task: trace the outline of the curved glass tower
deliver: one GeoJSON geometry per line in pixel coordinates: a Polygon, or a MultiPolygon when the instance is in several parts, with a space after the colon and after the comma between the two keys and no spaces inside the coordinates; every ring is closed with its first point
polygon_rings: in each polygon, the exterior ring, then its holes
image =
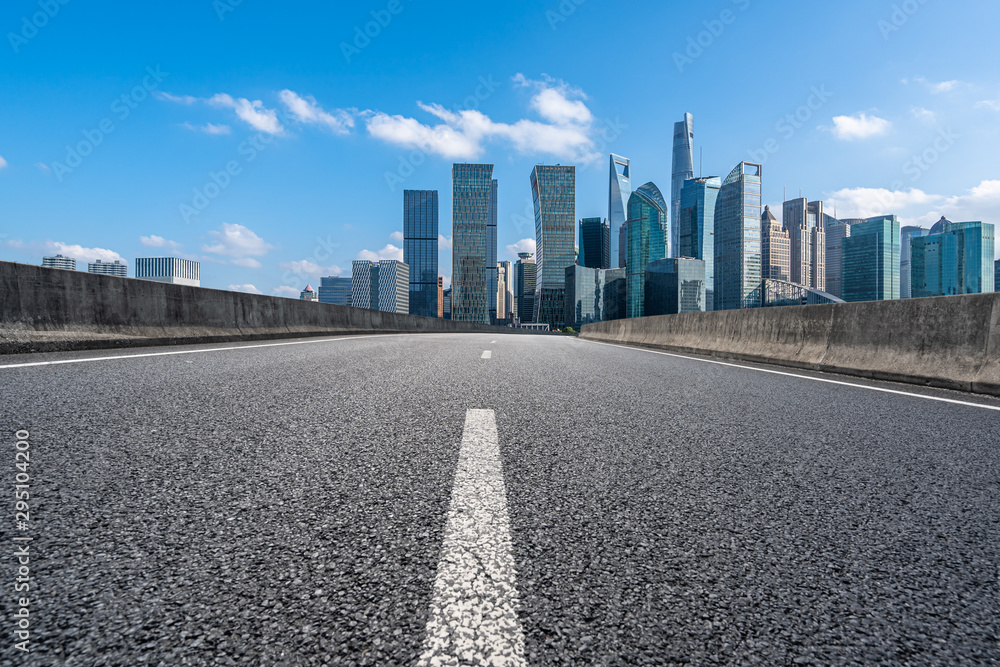
{"type": "Polygon", "coordinates": [[[536,223],[536,276],[535,323],[549,323],[554,328],[563,327],[565,316],[565,268],[575,265],[575,180],[576,166],[537,165],[532,171],[530,176],[536,223]]]}
{"type": "Polygon", "coordinates": [[[625,249],[620,242],[621,230],[627,218],[627,208],[629,199],[632,193],[630,178],[630,159],[620,156],[611,153],[610,158],[609,206],[608,220],[610,227],[610,264],[611,268],[624,266],[624,259],[625,249]]]}
{"type": "Polygon", "coordinates": [[[693,147],[693,114],[685,113],[684,120],[674,124],[674,134],[672,164],[671,203],[669,226],[670,232],[669,237],[668,256],[673,257],[678,256],[680,241],[680,229],[677,223],[680,217],[681,203],[681,191],[686,181],[694,178],[693,147]]]}
{"type": "Polygon", "coordinates": [[[627,300],[626,313],[627,318],[643,317],[645,313],[645,270],[648,263],[666,258],[667,204],[658,187],[654,183],[649,182],[637,189],[629,199],[627,270],[626,296],[627,300]]]}
{"type": "Polygon", "coordinates": [[[714,219],[715,225],[715,310],[726,310],[756,307],[760,305],[760,287],[762,282],[761,229],[761,181],[762,169],[760,165],[742,162],[726,178],[719,192],[714,219]]]}

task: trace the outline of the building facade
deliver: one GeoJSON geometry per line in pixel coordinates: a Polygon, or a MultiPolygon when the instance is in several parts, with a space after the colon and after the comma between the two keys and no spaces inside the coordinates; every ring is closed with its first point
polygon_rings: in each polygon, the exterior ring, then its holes
{"type": "Polygon", "coordinates": [[[718,196],[722,182],[720,177],[708,177],[687,180],[681,190],[681,208],[678,222],[680,241],[677,256],[682,257],[699,259],[705,262],[706,310],[714,310],[714,254],[715,232],[714,216],[718,196]]]}
{"type": "Polygon", "coordinates": [[[774,279],[784,281],[790,281],[791,265],[791,247],[790,236],[780,221],[776,219],[768,205],[763,212],[761,223],[761,239],[762,279],[774,279]]]}
{"type": "Polygon", "coordinates": [[[307,285],[305,289],[300,292],[299,300],[318,302],[318,296],[314,290],[311,285],[307,285]]]}
{"type": "Polygon", "coordinates": [[[437,316],[440,320],[444,318],[444,298],[443,277],[439,276],[437,282],[437,316]]]}
{"type": "Polygon", "coordinates": [[[579,256],[578,263],[589,268],[610,269],[610,227],[608,221],[600,218],[583,218],[579,224],[579,256]]]}
{"type": "Polygon", "coordinates": [[[495,260],[490,271],[489,229],[495,192],[492,164],[453,164],[453,255],[451,313],[455,321],[490,324],[490,314],[489,275],[495,272],[495,260]]]}
{"type": "Polygon", "coordinates": [[[843,243],[845,239],[850,237],[851,223],[846,220],[840,220],[827,216],[825,220],[826,265],[826,292],[838,298],[842,297],[843,253],[843,243]]]}
{"type": "Polygon", "coordinates": [[[627,219],[627,205],[632,192],[630,176],[630,159],[620,156],[611,153],[610,160],[609,203],[608,223],[609,221],[610,259],[614,267],[624,267],[624,247],[621,241],[622,229],[627,219]]]}
{"type": "Polygon", "coordinates": [[[687,258],[666,258],[649,263],[645,270],[645,316],[652,316],[704,312],[706,307],[705,261],[699,259],[687,258]]]}
{"type": "Polygon", "coordinates": [[[329,304],[345,306],[351,306],[352,282],[351,278],[343,277],[322,277],[318,292],[318,298],[319,302],[329,304]]]}
{"type": "Polygon", "coordinates": [[[88,272],[93,274],[110,275],[120,277],[127,277],[127,264],[117,260],[113,262],[103,262],[99,259],[92,263],[88,263],[88,272]]]}
{"type": "Polygon", "coordinates": [[[402,314],[409,314],[409,268],[405,263],[395,260],[383,260],[376,263],[366,260],[355,260],[352,264],[352,307],[402,314]]]}
{"type": "Polygon", "coordinates": [[[437,312],[438,245],[439,227],[439,193],[435,190],[404,190],[403,221],[403,261],[409,268],[409,314],[424,317],[435,317],[437,312]]]}
{"type": "Polygon", "coordinates": [[[645,270],[648,263],[666,258],[668,206],[659,188],[653,182],[648,182],[633,192],[629,204],[627,269],[627,303],[626,314],[628,318],[643,317],[645,313],[645,270]]]}
{"type": "Polygon", "coordinates": [[[514,301],[513,284],[515,281],[514,276],[513,263],[509,261],[500,261],[497,266],[498,277],[497,290],[497,324],[505,325],[512,323],[514,316],[514,301]]]}
{"type": "Polygon", "coordinates": [[[818,305],[836,303],[843,303],[843,300],[828,293],[787,281],[774,279],[763,279],[760,293],[760,307],[772,307],[818,305]]]}
{"type": "Polygon", "coordinates": [[[535,323],[549,323],[554,329],[562,325],[565,312],[565,269],[575,264],[575,234],[576,218],[575,203],[576,193],[575,182],[576,166],[538,165],[531,172],[531,187],[534,205],[536,229],[536,250],[535,323]]]}
{"type": "Polygon", "coordinates": [[[66,257],[58,253],[56,256],[51,256],[43,257],[42,266],[46,268],[55,268],[67,270],[76,270],[76,261],[74,258],[66,257]]]}
{"type": "Polygon", "coordinates": [[[757,307],[759,303],[759,290],[761,283],[761,206],[762,168],[759,164],[742,162],[727,176],[720,190],[715,211],[715,281],[714,304],[715,310],[724,310],[757,307]]]}
{"type": "Polygon", "coordinates": [[[784,202],[783,207],[783,220],[784,230],[788,233],[790,246],[790,266],[789,281],[812,289],[824,290],[826,281],[825,239],[823,201],[810,202],[806,199],[801,198],[784,202]]]}
{"type": "Polygon", "coordinates": [[[694,178],[693,137],[694,139],[693,114],[685,113],[683,121],[674,124],[672,164],[671,203],[668,224],[669,236],[667,244],[667,257],[677,257],[679,253],[680,241],[680,229],[677,223],[679,219],[682,205],[681,200],[681,192],[685,182],[694,178]]]}
{"type": "Polygon", "coordinates": [[[490,323],[495,324],[497,317],[497,245],[498,241],[497,234],[498,208],[498,180],[491,180],[487,226],[487,288],[490,299],[488,306],[490,323]]]}
{"type": "Polygon", "coordinates": [[[170,257],[156,257],[154,258],[137,258],[135,262],[135,277],[139,279],[151,280],[159,282],[200,287],[200,263],[196,261],[170,257]]]}
{"type": "Polygon", "coordinates": [[[912,250],[911,239],[927,236],[931,231],[928,229],[917,226],[902,226],[900,236],[901,241],[900,258],[900,298],[905,299],[912,298],[912,292],[911,288],[912,278],[912,250]]]}
{"type": "Polygon", "coordinates": [[[995,292],[995,270],[994,259],[995,229],[993,223],[967,222],[954,223],[943,218],[931,228],[926,236],[912,236],[912,294],[913,298],[995,292]]]}
{"type": "Polygon", "coordinates": [[[519,253],[519,259],[515,264],[516,288],[516,308],[518,320],[523,323],[534,323],[534,306],[536,286],[536,275],[537,269],[532,253],[519,253]]]}
{"type": "Polygon", "coordinates": [[[891,300],[900,299],[900,225],[896,216],[884,216],[851,225],[851,236],[843,241],[843,265],[842,300],[849,302],[891,300]]]}
{"type": "Polygon", "coordinates": [[[575,265],[566,268],[566,305],[565,322],[567,326],[578,328],[591,323],[625,318],[626,277],[624,269],[601,269],[575,265]]]}

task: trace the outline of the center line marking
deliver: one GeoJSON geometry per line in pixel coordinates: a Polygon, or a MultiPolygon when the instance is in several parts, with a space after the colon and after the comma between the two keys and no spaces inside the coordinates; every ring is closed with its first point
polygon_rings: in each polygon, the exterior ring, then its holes
{"type": "Polygon", "coordinates": [[[446,531],[434,586],[434,595],[419,667],[457,664],[526,667],[523,631],[517,616],[518,598],[505,489],[494,410],[468,410],[448,516],[446,531]]]}
{"type": "Polygon", "coordinates": [[[490,359],[492,356],[492,352],[488,350],[484,351],[481,357],[483,359],[490,359]]]}

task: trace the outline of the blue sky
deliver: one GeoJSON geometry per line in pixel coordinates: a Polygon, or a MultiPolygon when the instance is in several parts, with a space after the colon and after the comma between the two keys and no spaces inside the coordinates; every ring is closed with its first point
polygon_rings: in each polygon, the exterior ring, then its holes
{"type": "Polygon", "coordinates": [[[742,159],[764,162],[764,201],[778,206],[784,193],[823,200],[843,218],[896,212],[907,223],[928,226],[940,217],[1000,223],[1000,76],[995,33],[1000,4],[968,0],[801,2],[714,0],[700,3],[578,0],[465,4],[432,0],[385,0],[349,3],[180,0],[169,3],[96,3],[79,0],[8,0],[0,12],[0,259],[32,263],[58,250],[86,260],[123,258],[132,267],[136,256],[177,255],[202,261],[202,285],[292,296],[322,275],[349,274],[352,259],[399,256],[403,189],[438,189],[441,193],[441,273],[451,279],[451,164],[456,161],[494,162],[500,190],[499,255],[506,260],[533,243],[529,172],[536,163],[577,164],[577,217],[607,216],[608,151],[631,157],[634,184],[653,181],[669,191],[672,125],[686,112],[694,113],[696,164],[703,149],[705,175],[725,175],[742,159]]]}

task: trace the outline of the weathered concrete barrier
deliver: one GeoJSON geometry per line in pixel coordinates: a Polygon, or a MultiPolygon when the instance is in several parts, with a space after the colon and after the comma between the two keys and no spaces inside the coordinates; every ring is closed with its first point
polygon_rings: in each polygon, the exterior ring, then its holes
{"type": "Polygon", "coordinates": [[[671,351],[854,375],[863,377],[941,387],[1000,396],[1000,293],[892,301],[742,310],[619,320],[583,326],[580,336],[585,339],[657,348],[671,351]]]}
{"type": "Polygon", "coordinates": [[[446,333],[451,332],[528,333],[520,330],[418,317],[282,298],[176,285],[0,261],[0,353],[88,349],[252,340],[361,333],[446,333]]]}

